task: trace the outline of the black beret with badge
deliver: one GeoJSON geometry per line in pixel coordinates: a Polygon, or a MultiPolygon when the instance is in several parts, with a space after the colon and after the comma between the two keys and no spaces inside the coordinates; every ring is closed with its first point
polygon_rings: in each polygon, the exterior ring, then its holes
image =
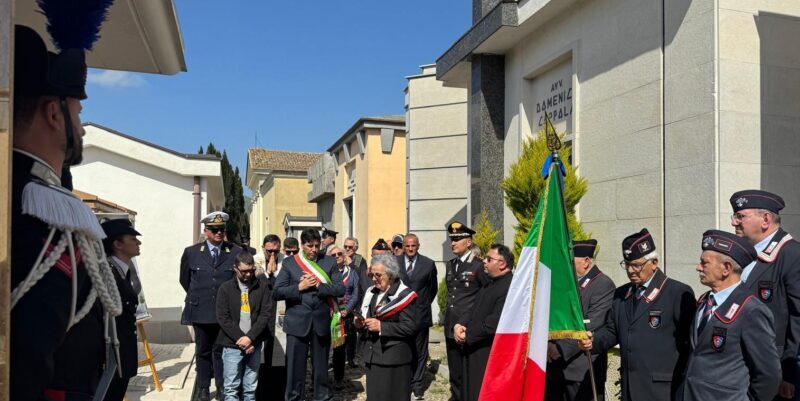
{"type": "Polygon", "coordinates": [[[573,251],[574,257],[583,258],[587,257],[593,259],[597,245],[597,241],[594,239],[590,239],[588,240],[579,240],[573,241],[573,251]]]}
{"type": "Polygon", "coordinates": [[[763,190],[743,190],[735,193],[731,196],[730,201],[734,213],[744,209],[762,209],[767,210],[776,214],[785,207],[785,202],[780,196],[763,190]]]}
{"type": "Polygon", "coordinates": [[[631,261],[639,259],[655,251],[656,247],[651,235],[647,229],[643,228],[640,232],[627,236],[622,242],[622,251],[624,260],[631,261]]]}
{"type": "Polygon", "coordinates": [[[709,230],[704,232],[701,244],[702,249],[717,252],[728,256],[738,263],[740,267],[744,268],[757,258],[757,254],[754,247],[745,239],[737,236],[731,233],[718,230],[709,230]]]}
{"type": "Polygon", "coordinates": [[[447,227],[448,236],[452,240],[457,240],[468,237],[472,237],[475,233],[475,231],[458,221],[452,221],[447,227]]]}

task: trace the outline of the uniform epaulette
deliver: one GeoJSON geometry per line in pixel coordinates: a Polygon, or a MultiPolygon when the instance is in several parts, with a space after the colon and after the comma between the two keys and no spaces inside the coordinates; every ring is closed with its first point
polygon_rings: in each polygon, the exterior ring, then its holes
{"type": "Polygon", "coordinates": [[[22,213],[40,219],[52,227],[62,230],[67,230],[81,233],[93,240],[100,240],[105,238],[105,234],[97,218],[92,212],[82,201],[69,191],[62,187],[37,180],[34,180],[25,185],[22,195],[22,213]]]}

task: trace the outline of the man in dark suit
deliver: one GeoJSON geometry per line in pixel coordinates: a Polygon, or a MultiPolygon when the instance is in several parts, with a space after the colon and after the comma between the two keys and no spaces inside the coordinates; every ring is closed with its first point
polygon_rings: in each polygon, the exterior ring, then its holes
{"type": "Polygon", "coordinates": [[[478,401],[486,368],[497,329],[513,276],[514,256],[509,248],[500,244],[493,244],[484,259],[484,268],[489,278],[488,282],[478,294],[473,308],[466,313],[461,315],[459,322],[454,327],[454,335],[455,341],[464,346],[467,359],[465,377],[463,383],[462,396],[465,401],[478,401]]]}
{"type": "Polygon", "coordinates": [[[133,287],[131,280],[131,269],[134,269],[132,258],[140,254],[140,241],[135,237],[141,234],[132,227],[131,222],[126,218],[105,221],[102,226],[106,236],[103,242],[106,253],[121,296],[123,309],[122,314],[115,318],[118,339],[120,346],[119,351],[122,376],[115,375],[106,394],[104,401],[122,401],[126,392],[130,378],[136,376],[138,368],[138,358],[136,324],[136,312],[138,304],[138,292],[133,287]]]}
{"type": "Polygon", "coordinates": [[[230,218],[225,212],[211,212],[200,222],[204,224],[205,241],[186,248],[181,258],[180,271],[180,283],[186,292],[185,305],[182,315],[181,324],[193,326],[196,346],[196,386],[198,390],[198,398],[202,401],[208,401],[210,397],[209,390],[211,378],[215,379],[218,399],[222,399],[223,383],[222,346],[214,345],[220,329],[216,314],[216,296],[220,285],[234,277],[234,264],[237,254],[243,250],[237,245],[224,241],[226,221],[230,218]]]}
{"type": "Polygon", "coordinates": [[[774,317],[775,342],[781,361],[783,382],[779,386],[778,399],[793,399],[796,393],[795,386],[798,380],[798,347],[800,343],[800,244],[788,233],[781,228],[779,212],[786,206],[783,199],[777,195],[763,190],[744,190],[733,194],[729,200],[734,212],[731,223],[737,235],[747,239],[754,247],[759,256],[755,262],[743,267],[741,278],[744,285],[770,309],[774,317]]]}
{"type": "Polygon", "coordinates": [[[594,338],[580,341],[582,349],[592,349],[593,353],[605,353],[611,347],[619,343],[621,356],[622,401],[648,400],[653,401],[672,401],[682,381],[689,352],[690,327],[695,309],[695,298],[692,290],[688,285],[669,278],[659,269],[655,243],[647,229],[643,230],[627,237],[622,242],[623,260],[620,265],[627,273],[630,282],[616,290],[607,324],[594,333],[594,338]]]}
{"type": "Polygon", "coordinates": [[[344,296],[345,290],[334,259],[328,256],[319,258],[320,236],[317,230],[307,229],[301,233],[301,252],[293,257],[285,258],[275,283],[274,299],[278,301],[285,300],[286,312],[284,320],[284,330],[287,335],[287,378],[286,401],[300,401],[305,399],[305,381],[308,356],[310,349],[313,367],[314,401],[329,401],[332,397],[328,382],[328,359],[331,342],[331,320],[336,307],[335,297],[344,296]]]}
{"type": "Polygon", "coordinates": [[[415,361],[412,365],[412,392],[417,400],[424,400],[423,376],[429,353],[428,349],[429,329],[433,324],[431,306],[436,297],[438,287],[437,276],[437,270],[434,262],[429,258],[418,253],[420,247],[418,238],[415,234],[409,233],[403,237],[404,255],[397,257],[402,281],[416,293],[418,297],[416,303],[417,310],[416,315],[417,328],[414,336],[415,346],[415,361]]]}
{"type": "Polygon", "coordinates": [[[701,245],[703,251],[696,269],[702,284],[712,289],[700,297],[691,330],[692,349],[686,372],[686,378],[678,398],[682,401],[700,401],[771,400],[777,394],[781,379],[779,358],[774,340],[772,315],[768,308],[740,282],[742,266],[747,266],[756,259],[755,249],[748,241],[733,234],[716,230],[709,230],[704,233],[701,245]]]}
{"type": "MultiPolygon", "coordinates": [[[[593,396],[589,371],[589,362],[574,340],[558,340],[548,343],[548,355],[546,399],[552,401],[565,401],[592,400],[593,396]]],[[[597,240],[592,239],[584,241],[573,241],[574,262],[583,316],[587,321],[586,326],[589,331],[596,331],[605,325],[611,308],[615,286],[612,280],[600,271],[599,267],[595,265],[593,260],[597,244],[597,240]]],[[[597,400],[604,400],[607,363],[607,353],[592,355],[592,362],[597,400]]]]}
{"type": "Polygon", "coordinates": [[[472,309],[479,290],[489,281],[482,262],[476,258],[471,250],[473,245],[472,236],[475,231],[459,222],[455,221],[446,226],[451,244],[451,250],[457,256],[446,263],[447,307],[445,314],[444,332],[446,340],[446,349],[448,361],[451,401],[466,401],[462,394],[464,369],[467,363],[463,345],[457,342],[454,337],[454,326],[461,320],[463,315],[472,309]]]}

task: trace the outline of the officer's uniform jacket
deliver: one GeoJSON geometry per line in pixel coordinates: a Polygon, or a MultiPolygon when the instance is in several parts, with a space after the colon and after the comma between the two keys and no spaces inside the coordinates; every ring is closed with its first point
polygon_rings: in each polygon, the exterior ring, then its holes
{"type": "MultiPolygon", "coordinates": [[[[611,309],[614,293],[616,288],[612,280],[595,265],[585,275],[577,284],[579,291],[582,310],[584,318],[590,320],[585,329],[595,332],[606,324],[611,309]]],[[[548,366],[562,370],[564,378],[570,381],[577,382],[590,379],[588,375],[588,361],[575,340],[559,340],[555,342],[561,356],[560,360],[548,366]]],[[[603,353],[592,356],[596,382],[605,381],[607,362],[607,354],[603,353]]]]}
{"type": "Polygon", "coordinates": [[[478,291],[489,281],[489,277],[484,271],[483,262],[477,258],[470,252],[468,258],[463,262],[459,262],[460,256],[446,262],[447,308],[445,314],[445,323],[444,332],[446,337],[452,339],[453,337],[453,328],[455,324],[462,320],[462,315],[471,310],[476,298],[478,291]]]}
{"type": "Polygon", "coordinates": [[[216,298],[219,287],[225,282],[233,278],[236,257],[242,250],[239,246],[225,241],[219,246],[220,250],[217,263],[213,263],[213,257],[206,240],[186,248],[181,258],[180,271],[180,283],[186,292],[185,305],[181,320],[182,324],[189,325],[194,323],[203,324],[217,324],[216,307],[216,298]]]}
{"type": "Polygon", "coordinates": [[[777,351],[781,359],[782,373],[784,380],[793,383],[800,379],[797,368],[797,355],[800,342],[800,243],[792,239],[791,235],[779,228],[769,245],[759,254],[756,264],[743,284],[746,288],[771,310],[774,320],[774,328],[777,351]]]}
{"type": "Polygon", "coordinates": [[[740,285],[730,295],[707,319],[702,331],[698,333],[698,319],[707,318],[702,315],[709,292],[700,297],[691,329],[691,340],[692,350],[688,364],[686,377],[679,399],[686,401],[699,401],[712,400],[721,401],[758,400],[772,400],[777,393],[781,379],[779,358],[774,343],[773,319],[769,309],[744,287],[740,285]]]}
{"type": "Polygon", "coordinates": [[[633,311],[629,306],[636,302],[635,285],[628,283],[618,288],[615,292],[610,315],[606,325],[594,334],[593,353],[603,353],[616,344],[620,344],[622,387],[622,401],[667,401],[672,400],[682,379],[690,347],[689,341],[690,327],[696,304],[692,289],[688,285],[667,277],[660,269],[655,272],[649,285],[633,311]]]}
{"type": "Polygon", "coordinates": [[[137,345],[136,312],[138,305],[138,294],[134,289],[131,283],[131,271],[134,267],[130,266],[127,272],[123,277],[121,269],[110,256],[108,261],[111,268],[120,293],[122,304],[122,314],[116,317],[117,336],[120,344],[120,362],[122,369],[123,377],[128,378],[136,376],[138,368],[138,352],[137,345]]]}

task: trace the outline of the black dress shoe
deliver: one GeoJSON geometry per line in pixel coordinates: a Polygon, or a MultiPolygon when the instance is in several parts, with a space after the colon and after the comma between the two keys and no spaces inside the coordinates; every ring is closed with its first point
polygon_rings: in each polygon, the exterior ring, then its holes
{"type": "Polygon", "coordinates": [[[210,401],[210,393],[208,388],[202,388],[198,391],[197,400],[198,401],[210,401]]]}

